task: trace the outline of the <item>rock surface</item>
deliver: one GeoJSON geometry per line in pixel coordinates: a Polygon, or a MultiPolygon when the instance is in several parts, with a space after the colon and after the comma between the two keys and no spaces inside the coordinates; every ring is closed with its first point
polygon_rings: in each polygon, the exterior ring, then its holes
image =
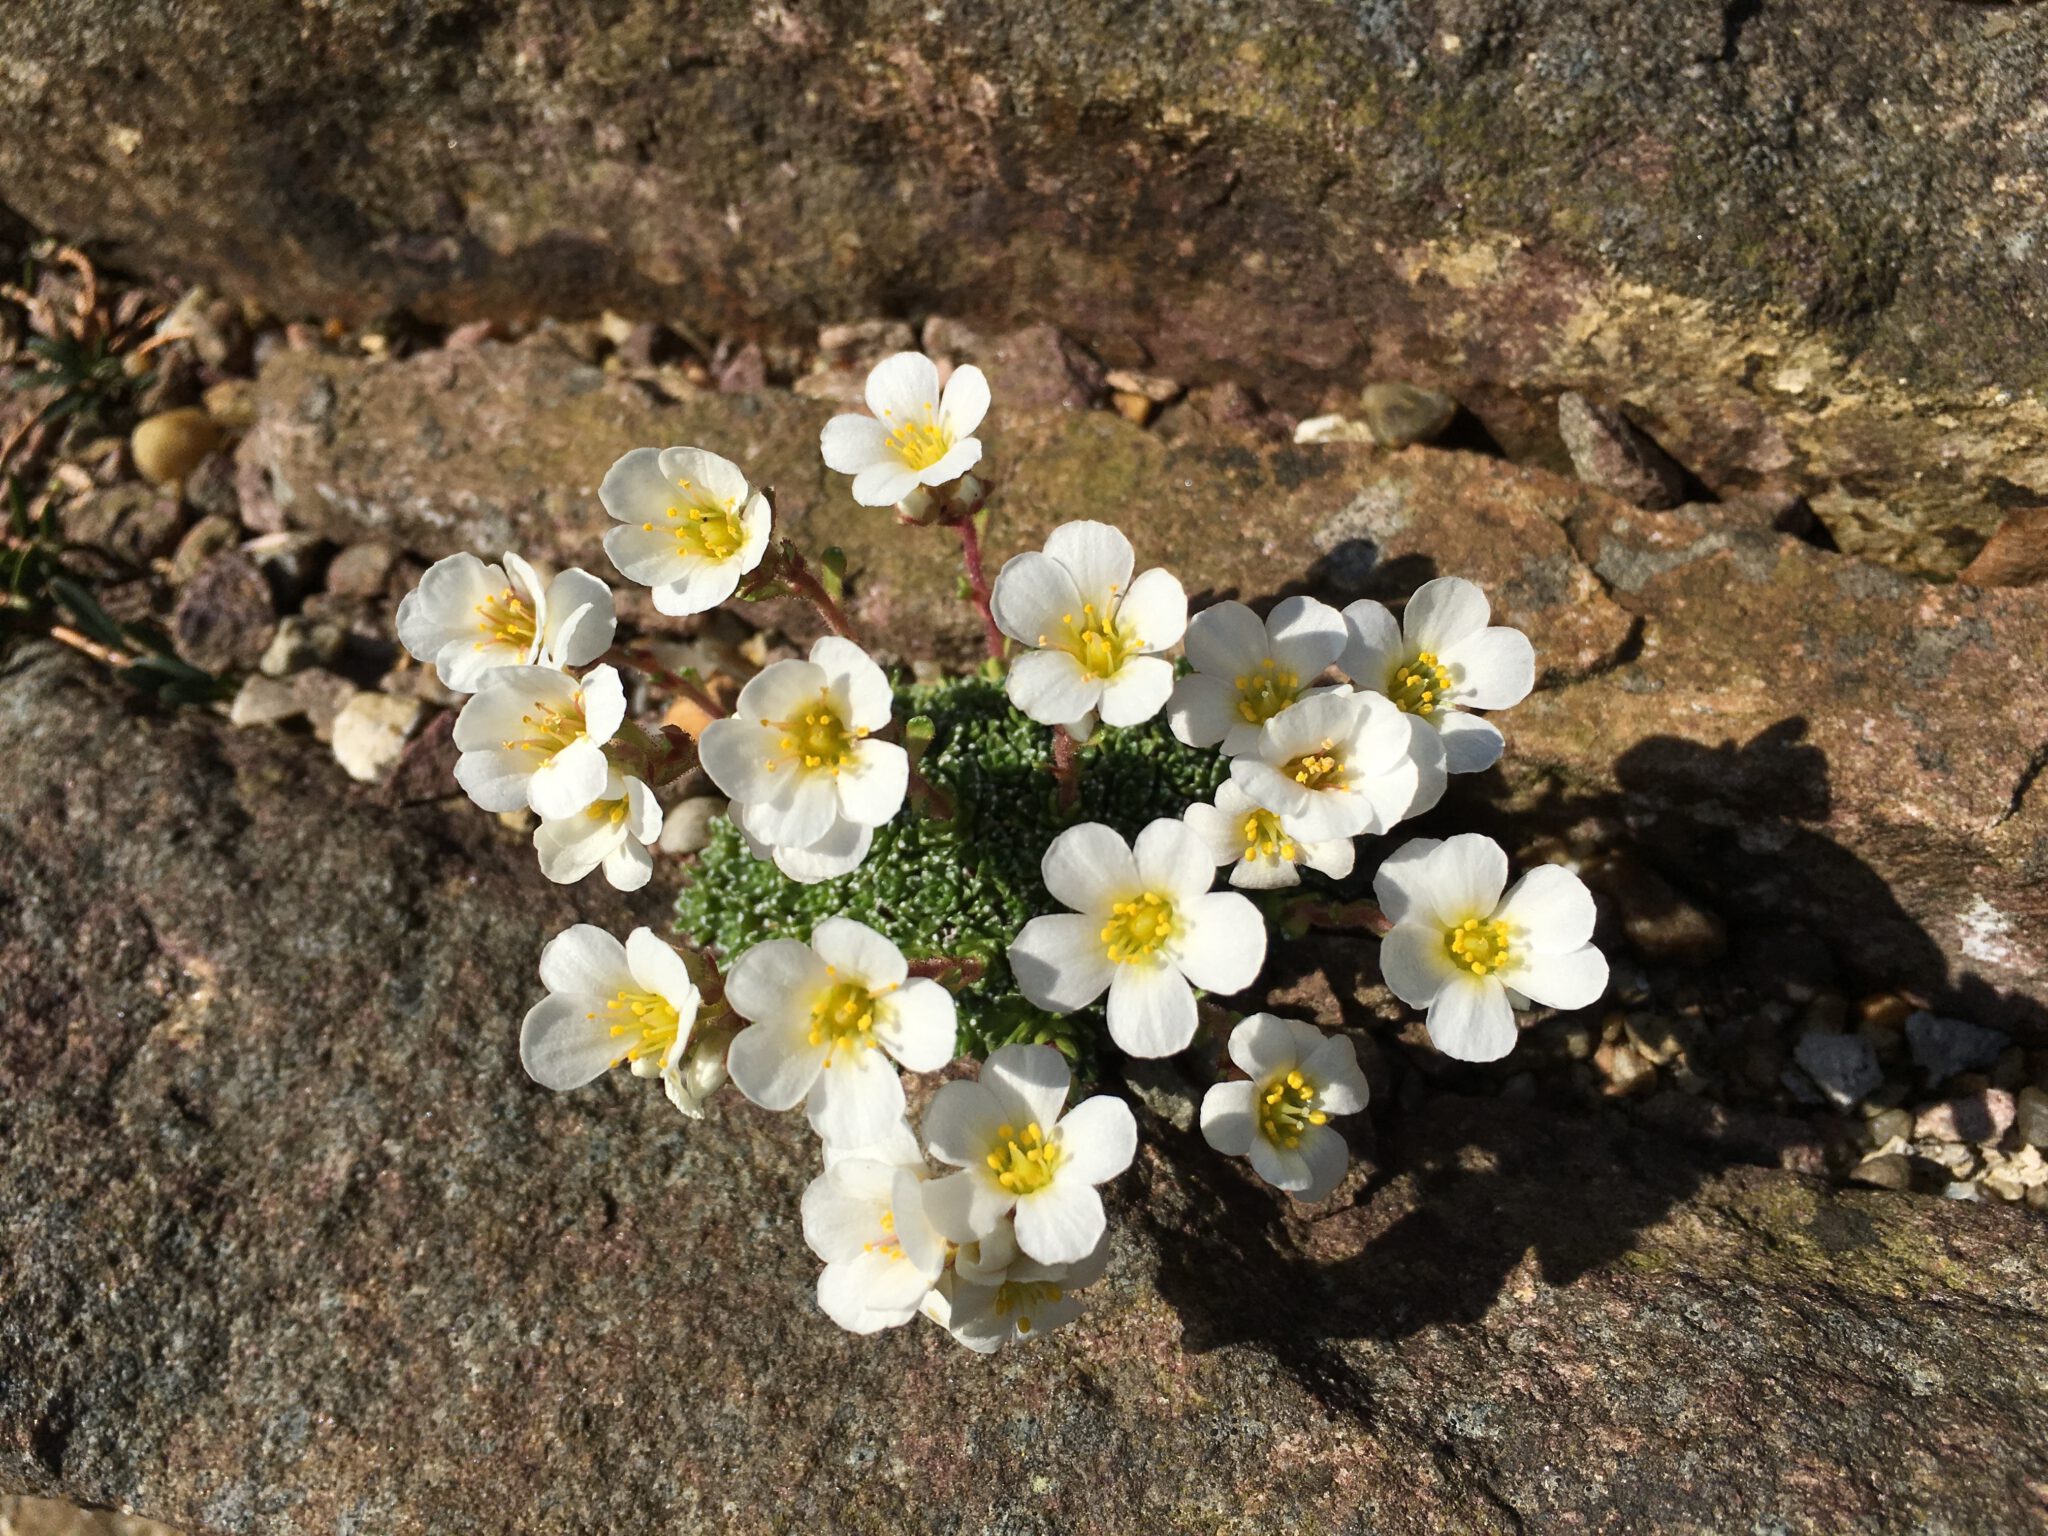
{"type": "MultiPolygon", "coordinates": [[[[1653,852],[1663,881],[1735,924],[1737,937],[1786,939],[1871,986],[1919,986],[1957,1017],[2045,1034],[2037,980],[2048,971],[2048,803],[2036,783],[2048,733],[2048,590],[1933,586],[1778,532],[1779,507],[1767,499],[1646,513],[1571,479],[1464,453],[1280,444],[1224,427],[1200,427],[1168,443],[1107,412],[999,412],[986,435],[988,471],[1000,481],[988,543],[991,566],[1066,519],[1107,516],[1131,531],[1142,561],[1174,568],[1196,602],[1309,590],[1340,604],[1365,595],[1396,602],[1432,575],[1459,573],[1484,585],[1500,621],[1532,635],[1546,686],[1502,721],[1511,742],[1504,773],[1467,787],[1442,824],[1469,823],[1475,797],[1543,805],[1560,825],[1591,816],[1619,819],[1653,852]]],[[[779,391],[660,400],[543,345],[487,346],[382,365],[286,353],[262,376],[262,416],[242,459],[293,523],[344,543],[374,534],[426,555],[516,548],[605,570],[595,486],[616,454],[640,442],[715,445],[774,488],[785,529],[805,547],[847,550],[854,617],[885,653],[970,661],[981,643],[969,610],[951,596],[958,556],[950,542],[857,506],[817,458],[817,432],[836,408],[779,391]]],[[[805,636],[808,612],[784,609],[778,619],[805,636]]],[[[1700,952],[1719,947],[1707,918],[1700,952]]]]}
{"type": "MultiPolygon", "coordinates": [[[[1379,1172],[1305,1214],[1159,1121],[1112,1202],[1113,1264],[1082,1324],[1034,1348],[982,1361],[922,1325],[863,1342],[814,1313],[796,1206],[816,1153],[800,1123],[724,1098],[696,1125],[634,1081],[551,1097],[522,1079],[513,1044],[542,938],[577,916],[620,922],[618,897],[548,886],[520,838],[463,807],[383,808],[304,741],[146,715],[43,651],[0,676],[0,755],[77,765],[68,776],[0,776],[0,1223],[0,1487],[121,1506],[198,1531],[900,1530],[1477,1532],[1510,1529],[2025,1529],[2042,1521],[2048,1468],[2048,1228],[2014,1210],[1827,1189],[1791,1173],[1715,1164],[1617,1123],[1445,1097],[1420,1116],[1376,1106],[1379,1172]]],[[[661,909],[655,889],[622,904],[645,919],[661,909]]]]}
{"type": "Polygon", "coordinates": [[[1024,8],[966,0],[937,23],[925,0],[877,0],[823,10],[732,0],[694,5],[686,29],[657,0],[619,0],[596,15],[580,0],[352,0],[315,9],[48,0],[22,9],[0,40],[0,186],[21,213],[141,263],[256,295],[280,313],[378,318],[401,306],[449,321],[615,311],[784,342],[807,340],[821,323],[941,313],[989,328],[1050,319],[1115,367],[1274,389],[1305,414],[1325,387],[1393,376],[1448,391],[1515,453],[1560,456],[1553,401],[1567,387],[1622,403],[1717,493],[1781,479],[1810,496],[1841,545],[1953,572],[2012,508],[2048,501],[2042,359],[2048,356],[2048,243],[2038,238],[2048,126],[2036,107],[2048,59],[2048,10],[1895,0],[1875,27],[1865,0],[1774,5],[1657,0],[1216,5],[1075,0],[1024,8]]]}

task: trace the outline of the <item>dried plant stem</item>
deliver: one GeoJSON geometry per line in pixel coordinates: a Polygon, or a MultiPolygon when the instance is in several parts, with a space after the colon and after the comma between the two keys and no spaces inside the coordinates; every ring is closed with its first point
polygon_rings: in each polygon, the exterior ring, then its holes
{"type": "Polygon", "coordinates": [[[1058,803],[1062,810],[1072,809],[1078,802],[1080,791],[1080,775],[1077,744],[1065,725],[1058,725],[1053,728],[1053,770],[1059,786],[1058,803]]]}

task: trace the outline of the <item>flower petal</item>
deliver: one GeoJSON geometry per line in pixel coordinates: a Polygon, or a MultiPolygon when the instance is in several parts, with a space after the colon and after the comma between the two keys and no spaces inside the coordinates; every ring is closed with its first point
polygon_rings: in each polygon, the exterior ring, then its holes
{"type": "Polygon", "coordinates": [[[601,481],[598,493],[601,504],[608,515],[622,523],[634,525],[663,516],[672,499],[673,488],[660,469],[660,450],[648,447],[631,450],[614,462],[601,481]]]}
{"type": "Polygon", "coordinates": [[[1288,1021],[1268,1012],[1260,1012],[1248,1016],[1233,1028],[1226,1045],[1231,1062],[1256,1082],[1262,1082],[1276,1073],[1300,1066],[1300,1053],[1295,1035],[1288,1021]]]}
{"type": "Polygon", "coordinates": [[[657,612],[673,617],[691,616],[714,609],[731,597],[742,576],[759,561],[738,556],[722,562],[690,562],[667,577],[650,583],[650,598],[657,612]]]}
{"type": "Polygon", "coordinates": [[[1055,1013],[1069,1013],[1096,1000],[1111,984],[1114,967],[1100,936],[1102,917],[1076,914],[1050,914],[1029,920],[1009,947],[1007,957],[1021,993],[1036,1007],[1055,1013]]]}
{"type": "Polygon", "coordinates": [[[1199,672],[1220,680],[1235,694],[1234,679],[1256,669],[1270,654],[1268,630],[1255,612],[1243,603],[1225,600],[1199,611],[1188,620],[1185,632],[1185,652],[1191,665],[1199,672]]]}
{"type": "Polygon", "coordinates": [[[1080,615],[1083,600],[1072,576],[1062,564],[1043,553],[1033,551],[1019,554],[1006,561],[998,574],[991,593],[992,613],[1003,633],[1027,646],[1040,646],[1072,616],[1080,615]]]}
{"type": "Polygon", "coordinates": [[[908,975],[908,965],[899,947],[871,926],[850,918],[836,916],[823,919],[814,927],[809,945],[819,959],[838,973],[837,979],[854,981],[872,991],[902,985],[908,975]]]}
{"type": "Polygon", "coordinates": [[[1201,1132],[1210,1147],[1225,1156],[1245,1156],[1257,1132],[1254,1105],[1256,1085],[1248,1081],[1230,1081],[1213,1085],[1205,1093],[1200,1112],[1201,1132]]]}
{"type": "Polygon", "coordinates": [[[1406,844],[1383,864],[1374,884],[1383,911],[1396,922],[1425,921],[1446,929],[1474,916],[1489,917],[1495,912],[1508,874],[1507,854],[1491,838],[1468,832],[1426,847],[1422,839],[1406,844]]]}
{"type": "Polygon", "coordinates": [[[922,482],[919,472],[900,462],[890,459],[862,469],[855,475],[850,492],[858,505],[872,507],[886,507],[898,504],[922,482]]]}
{"type": "Polygon", "coordinates": [[[873,828],[842,819],[823,839],[802,848],[772,846],[768,855],[785,875],[801,884],[813,884],[840,877],[859,867],[872,846],[873,828]]]}
{"type": "Polygon", "coordinates": [[[1133,1056],[1152,1058],[1170,1056],[1185,1048],[1193,1038],[1198,1018],[1192,990],[1179,969],[1170,964],[1151,965],[1128,964],[1115,967],[1109,988],[1107,1014],[1110,1033],[1118,1048],[1133,1056]]]}
{"type": "Polygon", "coordinates": [[[1500,973],[1503,982],[1531,1001],[1546,1006],[1563,1009],[1584,1008],[1597,1001],[1605,991],[1609,976],[1608,961],[1598,948],[1588,943],[1574,951],[1529,954],[1500,973]]]}
{"type": "Polygon", "coordinates": [[[1273,1187],[1290,1193],[1307,1187],[1313,1176],[1305,1159],[1299,1151],[1277,1146],[1263,1134],[1254,1135],[1248,1153],[1248,1158],[1259,1177],[1273,1187]]]}
{"type": "Polygon", "coordinates": [[[1459,641],[1476,635],[1486,628],[1490,610],[1484,593],[1476,584],[1459,577],[1441,577],[1422,584],[1410,599],[1403,615],[1403,634],[1409,649],[1442,655],[1459,641]]]}
{"type": "Polygon", "coordinates": [[[1380,967],[1382,978],[1396,996],[1413,1008],[1430,1007],[1445,989],[1457,983],[1463,975],[1450,959],[1444,930],[1433,923],[1408,923],[1395,927],[1381,940],[1380,967]]]}
{"type": "Polygon", "coordinates": [[[1518,1038],[1514,1015],[1502,983],[1495,978],[1463,976],[1442,988],[1428,1008],[1427,1027],[1432,1041],[1439,1051],[1457,1061],[1482,1062],[1496,1060],[1509,1053],[1518,1038]]]}
{"type": "Polygon", "coordinates": [[[728,1050],[727,1066],[732,1082],[746,1098],[764,1108],[776,1111],[788,1110],[804,1100],[820,1076],[826,1047],[809,1045],[807,1026],[779,1021],[756,1023],[738,1032],[728,1050]]]}
{"type": "Polygon", "coordinates": [[[702,499],[736,508],[748,495],[748,484],[744,472],[730,460],[704,449],[684,446],[668,448],[661,452],[658,462],[659,471],[672,488],[669,499],[675,500],[674,491],[688,491],[702,494],[688,498],[693,502],[702,499]]]}
{"type": "Polygon", "coordinates": [[[626,947],[608,931],[591,924],[577,923],[554,936],[541,951],[538,976],[550,992],[610,994],[632,979],[626,947]]]}
{"type": "Polygon", "coordinates": [[[1048,1134],[1060,1117],[1071,1083],[1071,1073],[1062,1054],[1050,1045],[1014,1044],[997,1048],[984,1063],[980,1081],[1006,1109],[1005,1118],[1020,1124],[1035,1121],[1048,1134]]]}
{"type": "Polygon", "coordinates": [[[1303,1074],[1316,1084],[1320,1107],[1332,1115],[1352,1114],[1364,1109],[1370,1098],[1369,1084],[1358,1064],[1354,1042],[1345,1035],[1333,1033],[1316,1045],[1302,1063],[1303,1074]]]}
{"type": "Polygon", "coordinates": [[[1349,1149],[1341,1133],[1329,1125],[1311,1126],[1304,1130],[1298,1151],[1307,1167],[1308,1180],[1304,1187],[1291,1192],[1295,1198],[1306,1203],[1318,1202],[1328,1197],[1342,1179],[1349,1163],[1349,1149]]]}
{"type": "Polygon", "coordinates": [[[1505,743],[1502,733],[1491,722],[1474,715],[1453,711],[1437,715],[1433,721],[1442,741],[1446,772],[1453,774],[1486,771],[1502,757],[1505,743]]]}
{"type": "MultiPolygon", "coordinates": [[[[1091,821],[1067,829],[1054,838],[1041,859],[1041,876],[1052,898],[1082,914],[1106,914],[1114,903],[1128,898],[1140,889],[1139,865],[1131,847],[1111,826],[1091,821]]],[[[1213,879],[1213,864],[1208,872],[1213,879]]]]}
{"type": "Polygon", "coordinates": [[[1091,1185],[1077,1181],[1056,1178],[1051,1184],[1018,1200],[1014,1225],[1019,1248],[1028,1256],[1044,1264],[1074,1263],[1090,1254],[1105,1233],[1106,1219],[1100,1196],[1091,1185]]]}
{"type": "Polygon", "coordinates": [[[585,736],[569,743],[538,766],[527,782],[527,802],[537,815],[549,819],[567,818],[584,810],[603,793],[610,769],[600,746],[585,736]]]}
{"type": "Polygon", "coordinates": [[[1224,742],[1234,729],[1245,724],[1239,712],[1240,694],[1231,682],[1197,671],[1175,681],[1167,705],[1168,721],[1176,737],[1192,747],[1214,747],[1224,742]]]}
{"type": "Polygon", "coordinates": [[[1385,693],[1390,677],[1405,657],[1406,647],[1398,622],[1383,604],[1362,598],[1346,607],[1342,612],[1348,634],[1347,643],[1339,663],[1340,669],[1359,686],[1378,693],[1385,693]]]}
{"type": "Polygon", "coordinates": [[[1115,525],[1089,520],[1078,520],[1060,525],[1048,535],[1043,553],[1067,571],[1084,602],[1092,603],[1106,613],[1112,602],[1130,587],[1135,556],[1129,539],[1115,525]]]}
{"type": "Polygon", "coordinates": [[[1597,915],[1593,898],[1580,877],[1560,864],[1543,864],[1530,869],[1506,894],[1493,915],[1519,931],[1516,945],[1537,953],[1560,953],[1576,949],[1590,941],[1597,915]]]}
{"type": "Polygon", "coordinates": [[[813,644],[808,660],[824,674],[824,686],[847,708],[843,723],[849,728],[875,730],[885,727],[891,719],[893,693],[886,674],[865,650],[852,641],[836,635],[824,635],[813,644]]]}
{"type": "Polygon", "coordinates": [[[894,818],[905,802],[908,780],[908,759],[905,749],[895,743],[872,740],[860,740],[852,750],[850,761],[843,765],[835,780],[839,814],[858,825],[878,826],[894,818]]]}
{"type": "Polygon", "coordinates": [[[922,1125],[927,1149],[935,1159],[957,1167],[981,1167],[1006,1114],[1004,1105],[984,1082],[957,1080],[941,1084],[925,1112],[922,1125]]]}
{"type": "Polygon", "coordinates": [[[820,436],[821,455],[828,469],[841,473],[856,474],[877,465],[898,463],[886,448],[889,428],[873,417],[850,413],[837,416],[828,421],[820,436]]]}
{"type": "Polygon", "coordinates": [[[742,952],[728,969],[725,985],[727,1002],[742,1018],[757,1022],[808,1027],[809,1011],[817,994],[831,984],[826,964],[810,946],[794,939],[776,939],[757,944],[742,952]]]}
{"type": "Polygon", "coordinates": [[[1265,623],[1271,656],[1282,670],[1294,672],[1302,684],[1307,685],[1337,661],[1347,647],[1348,631],[1343,615],[1329,605],[1306,595],[1286,598],[1272,609],[1265,623]]]}
{"type": "Polygon", "coordinates": [[[1065,1156],[1058,1170],[1059,1179],[1074,1178],[1094,1186],[1121,1175],[1129,1166],[1135,1154],[1137,1133],[1133,1113],[1123,1101],[1108,1095],[1095,1095],[1081,1102],[1059,1120],[1059,1144],[1065,1156]]]}
{"type": "Polygon", "coordinates": [[[1207,893],[1214,884],[1217,863],[1200,837],[1181,820],[1162,817],[1149,823],[1139,834],[1131,851],[1141,889],[1164,894],[1179,904],[1191,902],[1207,893]]]}
{"type": "Polygon", "coordinates": [[[957,1010],[952,994],[935,980],[913,977],[879,1001],[875,1034],[879,1042],[904,1069],[914,1072],[938,1071],[955,1056],[957,1045],[957,1010]]]}
{"type": "Polygon", "coordinates": [[[927,486],[943,485],[964,475],[979,462],[982,450],[978,438],[968,437],[953,444],[940,458],[917,473],[918,483],[927,486]]]}
{"type": "Polygon", "coordinates": [[[865,1046],[851,1046],[830,1053],[805,1099],[809,1123],[827,1142],[860,1143],[874,1140],[904,1116],[906,1103],[900,1077],[885,1052],[865,1046]]]}
{"type": "Polygon", "coordinates": [[[1221,891],[1201,896],[1185,904],[1180,914],[1186,926],[1175,940],[1176,961],[1188,980],[1205,991],[1225,995],[1236,993],[1251,985],[1266,960],[1267,936],[1263,918],[1249,899],[1232,891],[1221,891]]]}
{"type": "Polygon", "coordinates": [[[1187,599],[1179,579],[1162,567],[1142,572],[1131,584],[1116,612],[1117,623],[1129,631],[1136,646],[1151,652],[1164,651],[1182,640],[1188,625],[1187,599]]]}
{"type": "Polygon", "coordinates": [[[532,1080],[552,1090],[565,1091],[580,1087],[602,1075],[623,1053],[611,1032],[609,1016],[594,1012],[585,996],[561,994],[547,996],[524,1016],[520,1037],[520,1060],[532,1080]]]}
{"type": "Polygon", "coordinates": [[[1113,676],[1103,681],[1097,706],[1104,724],[1120,727],[1134,726],[1152,718],[1167,702],[1173,690],[1174,668],[1170,661],[1158,656],[1135,656],[1126,660],[1113,676]]]}
{"type": "Polygon", "coordinates": [[[1104,700],[1103,682],[1085,670],[1071,653],[1051,649],[1028,651],[1011,662],[1005,688],[1012,703],[1026,716],[1042,724],[1071,726],[1093,712],[1104,700]]]}
{"type": "Polygon", "coordinates": [[[602,580],[576,568],[560,571],[546,589],[547,632],[541,656],[547,664],[566,667],[583,667],[593,662],[610,647],[617,631],[612,591],[602,580]]]}
{"type": "Polygon", "coordinates": [[[937,366],[929,357],[917,352],[899,352],[882,359],[869,373],[865,387],[865,399],[870,411],[893,429],[908,421],[921,422],[934,418],[941,396],[937,366]]]}
{"type": "Polygon", "coordinates": [[[990,388],[985,374],[975,365],[964,365],[955,368],[946,383],[940,401],[939,420],[950,435],[957,439],[972,437],[985,417],[991,402],[990,388]]]}
{"type": "Polygon", "coordinates": [[[1454,683],[1450,698],[1461,706],[1484,709],[1503,709],[1521,702],[1533,688],[1535,669],[1533,645],[1519,630],[1496,626],[1457,642],[1440,653],[1439,660],[1452,672],[1454,683]]]}

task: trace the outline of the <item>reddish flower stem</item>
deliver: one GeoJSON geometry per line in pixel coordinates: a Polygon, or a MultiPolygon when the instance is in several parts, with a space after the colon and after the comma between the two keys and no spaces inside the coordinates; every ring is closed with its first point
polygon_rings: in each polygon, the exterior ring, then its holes
{"type": "Polygon", "coordinates": [[[985,961],[979,956],[936,956],[908,961],[908,971],[911,976],[945,980],[949,973],[955,973],[960,985],[970,985],[981,979],[985,972],[985,961]]]}
{"type": "Polygon", "coordinates": [[[1053,770],[1059,786],[1058,804],[1062,810],[1072,809],[1078,802],[1080,791],[1080,778],[1077,743],[1064,725],[1053,727],[1053,770]]]}
{"type": "Polygon", "coordinates": [[[795,592],[809,601],[831,631],[838,636],[860,643],[855,629],[844,612],[828,593],[800,556],[792,555],[781,576],[795,592]]]}
{"type": "Polygon", "coordinates": [[[986,574],[978,536],[971,515],[955,523],[961,541],[963,562],[973,604],[982,622],[991,657],[1000,662],[1005,656],[1006,640],[992,613],[992,590],[986,574]]]}
{"type": "Polygon", "coordinates": [[[640,671],[661,685],[695,703],[714,719],[723,717],[729,713],[706,688],[692,679],[667,668],[649,651],[626,646],[614,646],[599,661],[640,671]]]}

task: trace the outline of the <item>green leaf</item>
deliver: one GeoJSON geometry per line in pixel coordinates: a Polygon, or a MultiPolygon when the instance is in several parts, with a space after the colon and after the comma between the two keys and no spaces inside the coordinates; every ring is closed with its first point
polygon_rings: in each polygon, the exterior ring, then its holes
{"type": "Polygon", "coordinates": [[[49,593],[69,612],[88,635],[102,644],[124,650],[130,642],[119,624],[109,616],[87,590],[69,578],[58,576],[49,581],[49,593]]]}

